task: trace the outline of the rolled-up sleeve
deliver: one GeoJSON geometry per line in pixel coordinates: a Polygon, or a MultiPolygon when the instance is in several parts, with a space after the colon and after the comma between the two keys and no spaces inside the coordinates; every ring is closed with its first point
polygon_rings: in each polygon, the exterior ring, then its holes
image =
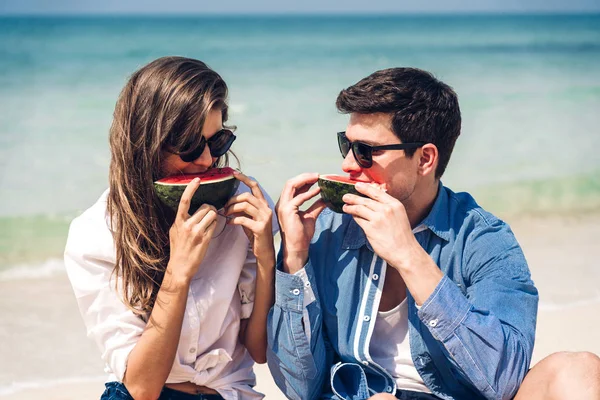
{"type": "Polygon", "coordinates": [[[257,261],[250,246],[238,283],[238,288],[240,295],[242,305],[241,308],[241,319],[246,319],[251,316],[253,308],[255,296],[255,288],[257,261]]]}
{"type": "Polygon", "coordinates": [[[269,367],[275,382],[288,399],[317,399],[320,394],[332,361],[332,354],[326,337],[323,331],[320,305],[317,298],[305,302],[305,295],[314,296],[316,291],[310,259],[301,274],[288,274],[282,271],[280,262],[276,274],[276,284],[275,303],[270,312],[267,325],[269,346],[267,352],[267,359],[269,367]]]}
{"type": "Polygon", "coordinates": [[[101,352],[102,358],[112,373],[116,376],[119,381],[123,380],[129,355],[139,339],[146,325],[144,321],[130,310],[123,302],[115,286],[115,277],[113,273],[115,262],[114,247],[111,233],[106,226],[102,226],[92,221],[80,217],[73,221],[70,228],[64,255],[65,267],[75,295],[89,337],[94,340],[101,352]]]}
{"type": "Polygon", "coordinates": [[[538,301],[538,293],[531,279],[525,258],[510,229],[504,223],[495,223],[473,233],[465,245],[464,260],[468,281],[464,291],[445,275],[434,291],[418,311],[419,317],[435,339],[442,343],[459,371],[468,380],[488,399],[509,399],[514,396],[529,368],[533,349],[538,301]]]}

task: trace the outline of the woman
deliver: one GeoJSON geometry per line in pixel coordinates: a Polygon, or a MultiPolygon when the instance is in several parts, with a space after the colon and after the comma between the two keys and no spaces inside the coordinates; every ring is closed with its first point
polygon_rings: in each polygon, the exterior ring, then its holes
{"type": "Polygon", "coordinates": [[[264,364],[266,357],[266,317],[273,300],[274,253],[273,238],[277,225],[273,218],[273,203],[254,181],[240,173],[235,176],[242,182],[236,194],[221,211],[204,204],[191,216],[188,211],[191,197],[200,184],[197,178],[187,186],[176,212],[163,205],[154,193],[153,182],[165,176],[202,173],[212,167],[228,165],[228,149],[236,136],[223,125],[227,120],[227,86],[219,75],[200,61],[178,57],[166,57],[151,62],[133,74],[118,99],[110,132],[111,161],[109,175],[109,188],[93,206],[72,222],[65,252],[65,263],[88,333],[100,348],[109,376],[102,399],[259,399],[263,396],[254,391],[253,359],[264,364]]]}

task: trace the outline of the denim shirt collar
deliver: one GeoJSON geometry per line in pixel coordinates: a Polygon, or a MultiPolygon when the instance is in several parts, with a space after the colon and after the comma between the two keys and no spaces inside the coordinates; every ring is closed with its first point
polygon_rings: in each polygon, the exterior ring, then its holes
{"type": "MultiPolygon", "coordinates": [[[[450,209],[447,190],[440,181],[437,196],[433,206],[429,213],[418,226],[424,225],[435,234],[442,239],[446,241],[450,241],[450,225],[449,221],[450,209]]],[[[342,245],[343,249],[357,249],[366,245],[370,251],[374,250],[368,241],[364,232],[351,216],[344,214],[344,218],[349,218],[349,219],[342,245]]]]}
{"type": "Polygon", "coordinates": [[[427,226],[432,232],[445,241],[450,241],[451,235],[450,221],[449,219],[452,211],[450,207],[448,190],[440,181],[439,184],[438,193],[436,199],[432,208],[428,215],[424,218],[421,224],[427,226]]]}

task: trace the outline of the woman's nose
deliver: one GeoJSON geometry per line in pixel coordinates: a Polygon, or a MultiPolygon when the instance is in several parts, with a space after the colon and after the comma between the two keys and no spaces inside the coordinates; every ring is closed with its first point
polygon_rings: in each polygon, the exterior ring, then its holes
{"type": "Polygon", "coordinates": [[[193,164],[203,167],[207,168],[207,169],[211,167],[214,161],[214,159],[212,156],[208,145],[206,145],[201,155],[193,161],[193,164]]]}

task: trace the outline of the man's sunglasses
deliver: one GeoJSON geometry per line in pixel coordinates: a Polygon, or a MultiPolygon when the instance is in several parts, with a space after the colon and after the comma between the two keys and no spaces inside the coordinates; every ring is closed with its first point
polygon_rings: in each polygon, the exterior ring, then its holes
{"type": "Polygon", "coordinates": [[[203,135],[200,142],[196,148],[188,148],[189,146],[185,146],[178,154],[183,162],[192,162],[201,156],[207,144],[208,145],[211,156],[216,158],[225,154],[230,148],[236,137],[230,129],[222,129],[209,138],[207,141],[203,135]]]}
{"type": "Polygon", "coordinates": [[[384,150],[400,150],[415,149],[427,144],[424,142],[418,142],[373,146],[359,141],[351,142],[349,141],[344,132],[337,132],[339,150],[345,159],[351,149],[356,162],[363,168],[369,168],[373,165],[372,155],[373,151],[384,150]]]}

